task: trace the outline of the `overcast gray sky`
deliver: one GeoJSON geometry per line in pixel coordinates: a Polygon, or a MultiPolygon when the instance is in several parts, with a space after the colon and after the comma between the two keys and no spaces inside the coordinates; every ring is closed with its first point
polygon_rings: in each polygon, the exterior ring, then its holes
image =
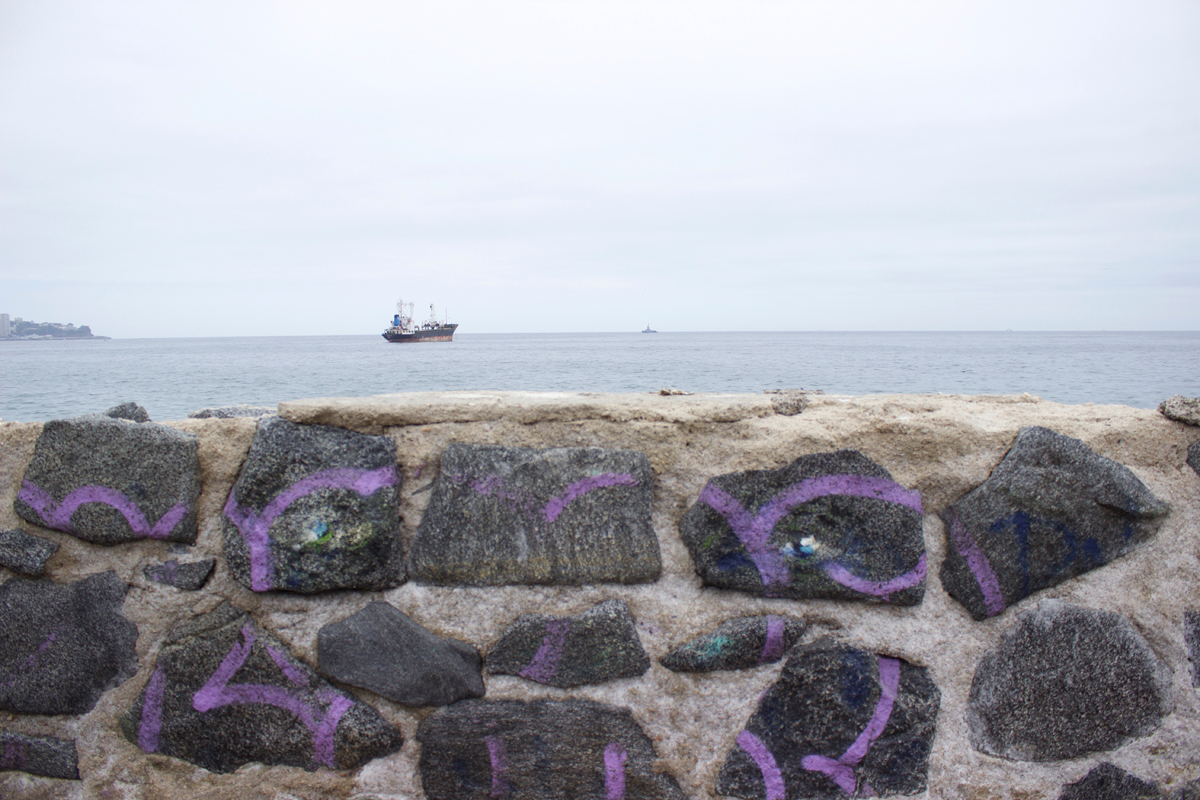
{"type": "Polygon", "coordinates": [[[400,298],[447,308],[463,332],[690,330],[1199,329],[1200,325],[1200,2],[1061,2],[660,1],[446,2],[67,2],[0,0],[0,311],[38,321],[73,322],[116,337],[379,333],[400,298]]]}

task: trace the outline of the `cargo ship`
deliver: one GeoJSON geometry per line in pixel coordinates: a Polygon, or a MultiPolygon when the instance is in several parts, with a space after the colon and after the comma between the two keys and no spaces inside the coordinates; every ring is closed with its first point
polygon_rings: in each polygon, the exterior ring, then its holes
{"type": "Polygon", "coordinates": [[[430,319],[418,325],[413,322],[413,304],[400,301],[397,305],[397,312],[393,318],[392,325],[383,332],[382,336],[390,343],[411,342],[438,342],[453,341],[453,336],[458,324],[445,321],[440,322],[436,320],[434,305],[430,303],[430,319]]]}

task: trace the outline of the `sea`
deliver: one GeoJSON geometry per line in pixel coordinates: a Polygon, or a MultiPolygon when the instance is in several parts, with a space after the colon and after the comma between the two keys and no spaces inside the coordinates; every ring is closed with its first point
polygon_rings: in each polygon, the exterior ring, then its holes
{"type": "Polygon", "coordinates": [[[853,395],[880,393],[1030,394],[1061,403],[1119,404],[1152,409],[1170,395],[1200,396],[1200,332],[661,332],[655,333],[459,334],[449,343],[388,344],[379,335],[0,341],[0,421],[41,421],[103,411],[122,402],[137,401],[156,420],[181,419],[200,409],[237,404],[270,406],[292,399],[426,391],[507,390],[645,393],[671,388],[687,392],[758,393],[772,389],[798,388],[853,395]]]}

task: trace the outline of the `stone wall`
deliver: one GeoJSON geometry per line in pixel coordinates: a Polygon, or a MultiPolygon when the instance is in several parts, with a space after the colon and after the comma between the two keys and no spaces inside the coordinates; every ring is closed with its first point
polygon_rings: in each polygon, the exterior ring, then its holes
{"type": "Polygon", "coordinates": [[[157,424],[133,406],[74,421],[0,426],[0,796],[7,798],[794,798],[897,794],[978,800],[1090,797],[1200,797],[1200,719],[1200,476],[1200,429],[1153,412],[1118,406],[1065,406],[1024,397],[757,395],[657,396],[475,392],[284,402],[275,416],[216,416],[157,424]]]}

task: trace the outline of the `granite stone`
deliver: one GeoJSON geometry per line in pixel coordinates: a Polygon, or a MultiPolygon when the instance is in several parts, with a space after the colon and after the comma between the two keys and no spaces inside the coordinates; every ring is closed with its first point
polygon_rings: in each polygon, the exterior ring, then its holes
{"type": "Polygon", "coordinates": [[[45,538],[32,535],[20,529],[14,529],[0,532],[0,565],[23,574],[36,577],[44,574],[46,561],[60,548],[58,544],[45,538]]]}
{"type": "Polygon", "coordinates": [[[79,780],[78,761],[74,742],[50,736],[31,736],[9,731],[0,731],[0,771],[13,770],[44,777],[72,780],[79,780]]]}
{"type": "Polygon", "coordinates": [[[442,455],[440,472],[418,530],[409,560],[410,577],[421,582],[455,585],[637,583],[656,581],[661,572],[659,545],[650,520],[654,476],[647,457],[641,452],[592,448],[533,449],[451,443],[442,455]]]}
{"type": "Polygon", "coordinates": [[[1184,612],[1184,633],[1189,659],[1192,665],[1192,686],[1200,689],[1200,610],[1184,612]]]}
{"type": "Polygon", "coordinates": [[[1200,476],[1200,439],[1189,446],[1187,453],[1186,463],[1200,476]]]}
{"type": "Polygon", "coordinates": [[[1163,796],[1155,784],[1142,780],[1107,762],[1092,769],[1085,777],[1074,783],[1064,786],[1058,800],[1156,800],[1163,796]]]}
{"type": "Polygon", "coordinates": [[[428,800],[481,800],[501,797],[510,800],[576,800],[580,798],[607,798],[611,800],[683,800],[684,796],[673,777],[657,768],[654,747],[628,710],[588,700],[572,699],[564,701],[466,700],[443,708],[421,721],[416,735],[421,744],[419,769],[422,787],[428,800]]]}
{"type": "Polygon", "coordinates": [[[259,627],[248,615],[226,603],[169,634],[143,692],[119,721],[125,737],[144,751],[178,758],[218,773],[229,773],[250,762],[314,769],[354,770],[370,760],[396,751],[403,745],[402,733],[384,720],[375,709],[334,688],[302,662],[293,657],[275,636],[259,627]]]}
{"type": "Polygon", "coordinates": [[[193,544],[197,535],[196,508],[201,486],[197,436],[152,422],[137,423],[98,414],[44,423],[13,508],[20,517],[34,524],[65,532],[90,542],[109,545],[148,537],[193,544]]]}
{"type": "Polygon", "coordinates": [[[893,481],[888,471],[853,449],[803,456],[779,469],[730,473],[710,479],[680,522],[680,532],[704,584],[766,596],[799,599],[831,599],[912,605],[921,602],[925,590],[926,563],[920,494],[893,481]]]}
{"type": "Polygon", "coordinates": [[[1177,395],[1164,400],[1158,408],[1159,412],[1170,419],[1195,426],[1200,426],[1200,398],[1193,398],[1177,395]]]}
{"type": "Polygon", "coordinates": [[[823,798],[920,793],[926,789],[929,758],[935,733],[940,693],[924,669],[893,657],[868,652],[826,639],[793,649],[776,683],[763,692],[755,711],[721,766],[715,794],[755,800],[762,798],[823,798]]]}
{"type": "Polygon", "coordinates": [[[485,691],[479,654],[475,648],[459,640],[438,637],[386,602],[375,602],[341,621],[323,626],[318,633],[319,671],[326,676],[350,685],[366,689],[396,702],[411,706],[442,706],[465,698],[482,697],[485,691]]]}
{"type": "Polygon", "coordinates": [[[641,676],[649,669],[650,661],[642,647],[633,618],[625,601],[613,599],[605,601],[578,615],[563,617],[535,614],[522,615],[502,636],[487,656],[487,671],[492,674],[516,675],[535,682],[562,688],[641,676]]]}
{"type": "Polygon", "coordinates": [[[794,617],[773,615],[761,615],[735,618],[721,623],[717,628],[674,649],[659,661],[667,669],[679,672],[703,672],[746,669],[777,662],[799,641],[805,629],[803,621],[794,617]]]}
{"type": "Polygon", "coordinates": [[[1172,673],[1128,619],[1113,612],[1078,607],[1049,599],[1018,618],[1014,626],[1004,634],[998,646],[984,654],[977,665],[968,700],[967,719],[972,746],[985,753],[1019,761],[1056,761],[1112,749],[1154,730],[1171,710],[1172,673]]]}
{"type": "Polygon", "coordinates": [[[272,407],[245,405],[237,405],[209,408],[193,412],[188,415],[190,419],[203,419],[214,418],[218,419],[241,418],[249,417],[254,418],[272,415],[276,414],[276,409],[272,407]]]}
{"type": "Polygon", "coordinates": [[[121,614],[127,587],[112,571],[96,574],[72,583],[57,584],[47,580],[12,579],[0,586],[0,705],[0,709],[27,714],[82,714],[91,710],[104,692],[118,686],[137,672],[137,626],[121,614]]]}
{"type": "Polygon", "coordinates": [[[253,591],[285,590],[307,594],[337,589],[383,590],[401,584],[405,577],[398,504],[401,477],[396,465],[395,441],[385,436],[371,436],[329,426],[301,425],[274,416],[261,418],[245,463],[223,510],[224,552],[233,576],[253,591]]]}
{"type": "Polygon", "coordinates": [[[1089,449],[1083,442],[1041,427],[1022,427],[1010,450],[984,483],[940,512],[948,535],[947,553],[939,574],[944,587],[976,620],[996,615],[1029,595],[1095,569],[1141,545],[1156,533],[1160,520],[1170,510],[1128,468],[1089,449]]]}
{"type": "Polygon", "coordinates": [[[111,408],[104,412],[104,416],[112,418],[125,419],[137,423],[150,422],[150,416],[145,408],[133,402],[128,402],[111,408]]]}
{"type": "Polygon", "coordinates": [[[144,576],[149,580],[172,586],[181,590],[192,591],[200,589],[208,579],[215,566],[215,559],[205,559],[193,562],[182,563],[173,559],[162,563],[146,565],[143,571],[144,576]]]}

